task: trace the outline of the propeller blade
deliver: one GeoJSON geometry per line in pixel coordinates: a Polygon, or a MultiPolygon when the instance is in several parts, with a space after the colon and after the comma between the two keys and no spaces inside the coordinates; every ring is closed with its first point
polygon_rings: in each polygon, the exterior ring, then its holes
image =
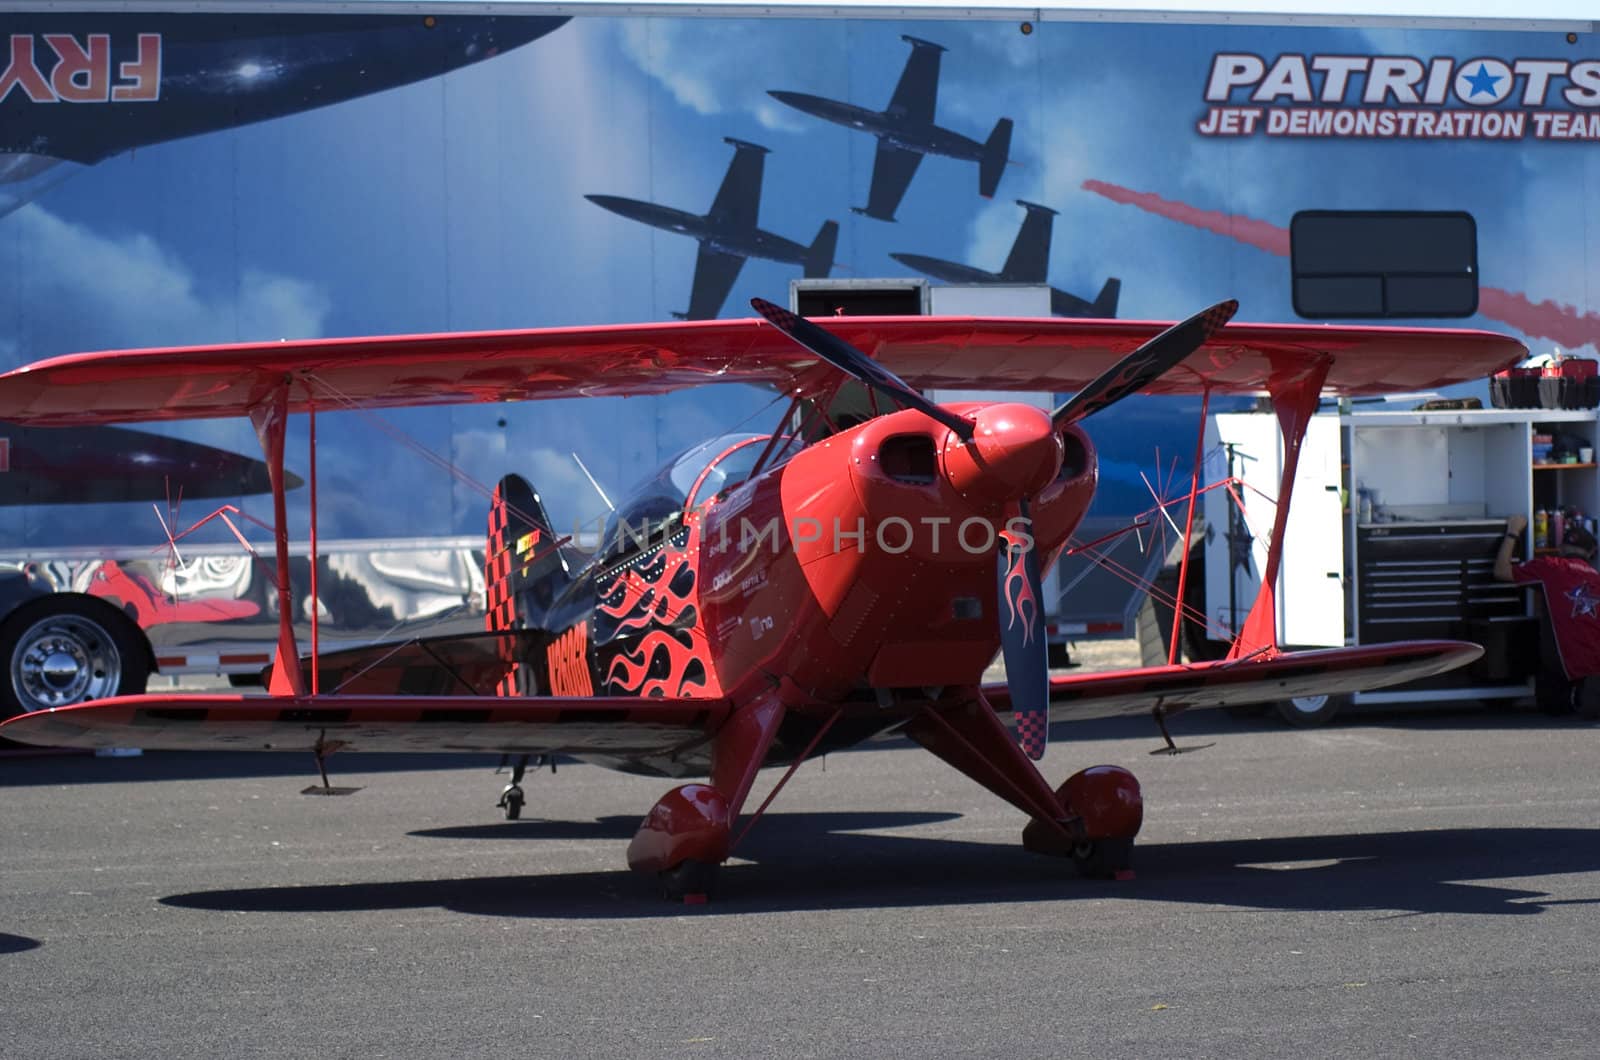
{"type": "Polygon", "coordinates": [[[1048,661],[1043,616],[1039,554],[1033,539],[1033,525],[1026,499],[1019,500],[1000,535],[1001,545],[997,555],[998,623],[1018,742],[1024,753],[1034,761],[1043,757],[1048,741],[1048,661]]]}
{"type": "Polygon", "coordinates": [[[965,441],[970,441],[975,433],[974,423],[929,400],[887,369],[864,353],[820,327],[786,309],[759,298],[751,298],[751,305],[755,310],[799,344],[839,369],[885,395],[909,407],[916,408],[948,427],[965,441]]]}
{"type": "Polygon", "coordinates": [[[1239,308],[1236,299],[1219,303],[1169,328],[1142,345],[1095,379],[1054,412],[1052,420],[1057,427],[1076,422],[1147,386],[1190,355],[1228,322],[1239,308]]]}

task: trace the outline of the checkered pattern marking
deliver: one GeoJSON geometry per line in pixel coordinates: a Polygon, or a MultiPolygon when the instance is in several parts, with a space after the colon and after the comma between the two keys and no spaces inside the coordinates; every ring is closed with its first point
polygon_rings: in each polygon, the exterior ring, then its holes
{"type": "Polygon", "coordinates": [[[1227,300],[1211,307],[1203,313],[1201,324],[1202,332],[1206,338],[1210,338],[1230,321],[1237,311],[1239,303],[1235,300],[1227,300]]]}
{"type": "MultiPolygon", "coordinates": [[[[486,628],[490,631],[508,631],[514,628],[515,610],[511,582],[512,556],[509,538],[509,513],[502,488],[496,487],[489,514],[485,566],[486,600],[486,628]]],[[[524,694],[528,683],[527,667],[517,660],[515,639],[505,637],[499,647],[500,657],[511,666],[497,684],[496,693],[502,696],[524,694]]]]}
{"type": "Polygon", "coordinates": [[[1015,713],[1017,739],[1020,747],[1030,759],[1038,760],[1043,757],[1047,744],[1047,735],[1048,715],[1046,711],[1030,711],[1015,713]]]}
{"type": "Polygon", "coordinates": [[[515,618],[512,599],[511,582],[512,557],[508,539],[508,513],[503,493],[497,488],[494,495],[489,515],[485,579],[486,587],[486,628],[490,631],[511,630],[515,618]]]}

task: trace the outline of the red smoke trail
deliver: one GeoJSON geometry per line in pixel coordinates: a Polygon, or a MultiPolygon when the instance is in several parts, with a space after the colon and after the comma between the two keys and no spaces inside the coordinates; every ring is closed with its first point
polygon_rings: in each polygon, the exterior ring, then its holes
{"type": "Polygon", "coordinates": [[[1581,312],[1574,307],[1543,301],[1535,303],[1522,293],[1506,291],[1496,288],[1480,287],[1479,311],[1484,316],[1511,325],[1530,337],[1548,339],[1572,350],[1587,344],[1600,350],[1600,314],[1581,312]]]}
{"type": "Polygon", "coordinates": [[[1290,252],[1289,233],[1287,229],[1265,222],[1204,209],[1165,199],[1152,193],[1139,192],[1091,179],[1084,182],[1083,187],[1117,202],[1136,206],[1149,212],[1225,236],[1280,256],[1288,256],[1290,252]]]}
{"type": "MultiPolygon", "coordinates": [[[[1546,301],[1536,303],[1524,294],[1491,287],[1480,287],[1479,311],[1484,317],[1504,323],[1531,337],[1552,340],[1572,350],[1590,344],[1600,351],[1600,315],[1546,301]]],[[[1199,208],[1093,179],[1084,181],[1083,188],[1117,202],[1136,206],[1148,212],[1218,234],[1280,256],[1290,254],[1289,230],[1265,221],[1199,208]]]]}

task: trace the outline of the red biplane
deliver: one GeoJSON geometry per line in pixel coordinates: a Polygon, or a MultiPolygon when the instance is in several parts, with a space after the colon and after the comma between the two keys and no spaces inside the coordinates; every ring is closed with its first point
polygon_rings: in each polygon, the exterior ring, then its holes
{"type": "Polygon", "coordinates": [[[1139,785],[1125,769],[1095,765],[1053,787],[1034,765],[1045,749],[1049,704],[1064,718],[1151,711],[1159,721],[1182,710],[1372,688],[1438,673],[1478,657],[1478,645],[1440,640],[1285,653],[1276,645],[1273,591],[1299,445],[1320,395],[1424,390],[1485,376],[1525,355],[1517,341],[1479,331],[1233,324],[1230,301],[1174,326],[1111,320],[841,317],[813,323],[757,300],[763,319],[292,342],[80,355],[49,360],[0,378],[0,418],[44,426],[249,415],[273,475],[280,637],[267,695],[150,695],[98,701],[20,716],[0,728],[7,738],[52,746],[311,751],[321,760],[334,750],[499,752],[521,758],[501,804],[516,817],[526,756],[561,754],[633,772],[707,780],[674,787],[647,813],[627,852],[631,868],[660,877],[670,894],[704,893],[738,841],[734,827],[761,766],[789,764],[773,795],[807,757],[893,731],[910,738],[1024,812],[1024,844],[1101,876],[1125,869],[1143,815],[1139,785]],[[290,414],[309,413],[312,546],[315,550],[315,413],[334,409],[662,392],[717,381],[777,387],[790,404],[774,433],[718,438],[672,463],[616,510],[595,554],[578,559],[524,479],[508,475],[494,492],[487,553],[488,629],[484,632],[317,655],[314,605],[310,655],[301,658],[291,618],[283,456],[290,414]],[[1261,590],[1228,658],[1212,662],[1050,677],[1041,622],[1039,572],[1066,548],[1097,487],[1096,454],[1081,420],[1130,393],[1266,392],[1279,418],[1287,458],[1261,590]],[[1017,402],[934,404],[918,388],[1076,392],[1054,415],[1017,402]],[[981,676],[999,651],[1009,683],[986,687],[981,676]]]}

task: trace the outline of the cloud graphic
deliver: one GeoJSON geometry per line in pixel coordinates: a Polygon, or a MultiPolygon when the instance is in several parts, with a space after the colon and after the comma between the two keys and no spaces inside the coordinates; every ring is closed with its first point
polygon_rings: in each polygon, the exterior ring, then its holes
{"type": "Polygon", "coordinates": [[[318,336],[331,309],[330,299],[314,286],[298,279],[244,266],[233,283],[208,283],[148,234],[109,235],[63,219],[35,204],[20,209],[5,222],[17,232],[16,245],[28,247],[27,267],[13,271],[21,279],[0,296],[0,317],[18,321],[17,338],[7,340],[25,359],[82,350],[169,344],[199,344],[318,336]],[[47,346],[40,348],[31,328],[48,328],[47,346]],[[69,314],[39,312],[46,306],[72,307],[69,314]]]}
{"type": "Polygon", "coordinates": [[[771,101],[762,87],[784,87],[785,79],[810,79],[817,65],[813,49],[774,50],[772,26],[755,21],[671,20],[652,18],[617,21],[619,49],[643,72],[663,86],[679,104],[703,116],[737,112],[748,113],[769,130],[794,131],[803,128],[804,117],[771,101]]]}

